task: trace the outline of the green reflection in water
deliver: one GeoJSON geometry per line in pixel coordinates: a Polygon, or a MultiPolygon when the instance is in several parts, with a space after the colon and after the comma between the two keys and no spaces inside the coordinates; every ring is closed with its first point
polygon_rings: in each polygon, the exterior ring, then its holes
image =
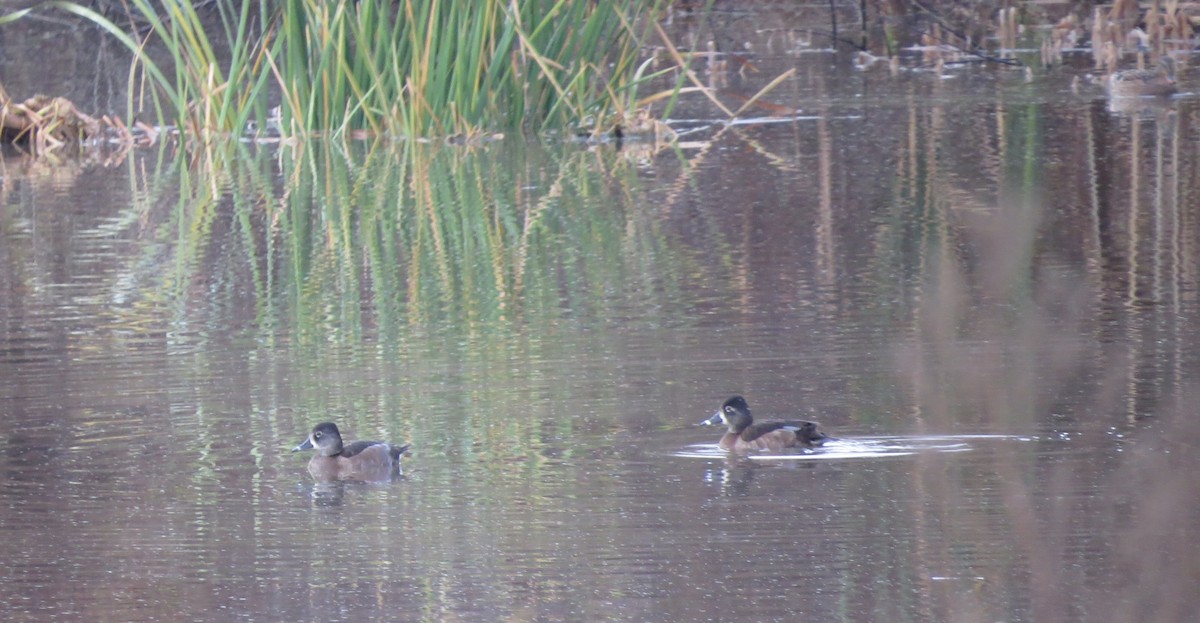
{"type": "Polygon", "coordinates": [[[197,375],[219,376],[229,354],[220,345],[228,342],[251,358],[248,373],[262,380],[289,368],[286,383],[251,382],[245,391],[258,396],[252,413],[274,414],[280,407],[296,414],[303,426],[271,420],[272,433],[301,432],[315,417],[339,419],[352,431],[378,430],[382,419],[427,447],[454,448],[466,455],[516,461],[493,471],[532,469],[548,456],[565,457],[575,451],[556,442],[573,436],[577,419],[561,406],[574,389],[563,378],[595,379],[593,400],[622,390],[609,380],[623,364],[623,327],[688,321],[691,302],[680,276],[697,274],[682,243],[672,237],[643,195],[635,163],[619,150],[530,144],[513,141],[470,148],[398,143],[340,147],[310,143],[272,153],[248,150],[205,156],[177,169],[179,199],[159,233],[175,250],[166,279],[144,291],[147,298],[169,299],[175,312],[169,331],[179,351],[194,356],[197,375]],[[496,414],[512,408],[519,418],[496,414]]]}
{"type": "Polygon", "coordinates": [[[249,233],[249,239],[267,240],[272,252],[254,255],[274,282],[256,289],[276,304],[261,307],[265,311],[287,307],[288,320],[263,316],[259,324],[291,328],[302,343],[358,341],[369,327],[377,327],[381,343],[401,343],[414,328],[449,325],[467,336],[560,318],[605,318],[649,295],[674,293],[672,255],[659,252],[666,242],[653,221],[640,213],[636,172],[615,152],[586,152],[567,147],[555,153],[520,143],[507,143],[466,151],[441,147],[394,145],[350,153],[327,149],[285,150],[280,157],[284,190],[267,201],[265,231],[249,233]],[[629,292],[632,273],[653,275],[643,291],[629,292]]]}

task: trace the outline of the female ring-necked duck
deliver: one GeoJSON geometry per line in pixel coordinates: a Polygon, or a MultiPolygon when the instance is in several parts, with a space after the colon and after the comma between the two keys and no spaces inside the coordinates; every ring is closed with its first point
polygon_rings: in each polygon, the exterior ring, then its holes
{"type": "Polygon", "coordinates": [[[742,452],[753,450],[763,450],[776,451],[786,448],[797,447],[813,447],[821,445],[830,438],[819,430],[816,423],[808,421],[777,421],[754,423],[752,415],[745,399],[740,396],[733,396],[727,400],[714,415],[700,424],[707,425],[725,424],[728,428],[718,444],[721,449],[742,452]]]}
{"type": "Polygon", "coordinates": [[[1172,58],[1164,55],[1160,58],[1158,66],[1154,69],[1135,69],[1116,72],[1109,77],[1109,94],[1115,97],[1136,97],[1165,96],[1174,94],[1176,90],[1175,64],[1172,58]]]}
{"type": "Polygon", "coordinates": [[[295,452],[315,448],[319,452],[308,462],[308,470],[313,477],[319,480],[386,480],[399,467],[401,455],[408,449],[409,445],[397,446],[381,441],[355,441],[344,445],[338,427],[330,421],[315,426],[309,436],[291,451],[295,452]]]}

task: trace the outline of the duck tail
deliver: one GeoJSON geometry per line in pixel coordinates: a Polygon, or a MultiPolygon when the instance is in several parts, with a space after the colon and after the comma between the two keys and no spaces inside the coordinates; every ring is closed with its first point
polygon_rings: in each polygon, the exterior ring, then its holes
{"type": "Polygon", "coordinates": [[[797,436],[807,445],[817,447],[822,445],[827,442],[836,439],[819,430],[816,424],[811,422],[806,422],[801,430],[797,432],[797,436]]]}

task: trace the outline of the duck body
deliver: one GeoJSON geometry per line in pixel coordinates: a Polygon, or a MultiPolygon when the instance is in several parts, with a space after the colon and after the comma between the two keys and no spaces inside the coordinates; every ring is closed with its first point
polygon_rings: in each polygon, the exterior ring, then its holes
{"type": "Polygon", "coordinates": [[[336,423],[326,422],[314,427],[308,437],[291,451],[295,452],[315,448],[317,452],[308,463],[308,470],[314,479],[325,481],[338,480],[379,481],[388,479],[399,470],[401,456],[408,449],[409,445],[397,446],[387,442],[362,440],[344,444],[336,423]]]}
{"type": "Polygon", "coordinates": [[[1156,69],[1137,69],[1114,72],[1109,78],[1108,86],[1110,95],[1117,97],[1144,97],[1167,96],[1176,93],[1175,63],[1173,59],[1167,56],[1162,56],[1156,69]]]}
{"type": "Polygon", "coordinates": [[[727,431],[717,444],[721,449],[737,452],[760,451],[777,451],[795,447],[808,448],[820,446],[831,438],[821,432],[815,422],[799,420],[787,421],[772,421],[755,423],[747,403],[742,396],[734,396],[727,400],[715,414],[700,424],[705,425],[725,424],[727,431]]]}

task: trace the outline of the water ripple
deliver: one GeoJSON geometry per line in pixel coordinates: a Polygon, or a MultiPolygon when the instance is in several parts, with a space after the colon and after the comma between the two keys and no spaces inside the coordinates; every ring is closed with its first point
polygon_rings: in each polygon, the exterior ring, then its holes
{"type": "MultiPolygon", "coordinates": [[[[997,441],[1001,440],[1030,441],[1028,437],[1005,435],[937,435],[933,436],[883,436],[833,440],[819,448],[798,450],[793,452],[777,453],[747,454],[744,458],[760,461],[800,461],[887,458],[913,455],[926,452],[949,453],[968,452],[974,449],[970,441],[997,441]]],[[[671,455],[684,458],[723,459],[730,455],[714,443],[700,443],[687,446],[671,455]]]]}

